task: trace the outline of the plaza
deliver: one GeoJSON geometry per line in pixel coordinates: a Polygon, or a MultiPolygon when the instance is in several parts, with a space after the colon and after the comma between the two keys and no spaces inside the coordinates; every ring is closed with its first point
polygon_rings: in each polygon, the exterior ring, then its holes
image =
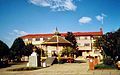
{"type": "Polygon", "coordinates": [[[115,69],[113,70],[89,70],[89,68],[88,63],[72,63],[58,64],[53,64],[53,65],[49,67],[36,70],[28,71],[7,71],[8,69],[21,67],[25,67],[26,65],[26,63],[23,64],[13,65],[11,67],[3,68],[0,69],[0,75],[120,75],[120,71],[115,69]]]}

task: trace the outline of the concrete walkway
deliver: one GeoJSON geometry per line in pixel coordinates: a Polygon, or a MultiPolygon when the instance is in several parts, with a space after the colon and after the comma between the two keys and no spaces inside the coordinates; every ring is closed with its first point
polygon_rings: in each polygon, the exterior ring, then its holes
{"type": "MultiPolygon", "coordinates": [[[[9,71],[5,71],[9,68],[6,68],[0,69],[0,75],[120,75],[120,70],[96,70],[90,71],[92,70],[88,70],[89,68],[87,63],[66,63],[64,64],[55,64],[50,67],[45,68],[32,71],[15,71],[13,72],[9,71]]],[[[20,67],[26,66],[22,64],[23,65],[15,65],[11,66],[11,68],[20,67]]]]}

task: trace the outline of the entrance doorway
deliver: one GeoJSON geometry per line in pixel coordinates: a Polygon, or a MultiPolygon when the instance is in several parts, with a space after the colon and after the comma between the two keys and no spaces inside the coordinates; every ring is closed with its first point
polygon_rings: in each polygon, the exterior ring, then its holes
{"type": "Polygon", "coordinates": [[[82,51],[78,51],[78,55],[81,56],[82,56],[82,51]]]}
{"type": "Polygon", "coordinates": [[[55,57],[53,56],[57,57],[58,55],[57,51],[53,50],[55,51],[50,52],[52,53],[52,57],[55,57]]]}

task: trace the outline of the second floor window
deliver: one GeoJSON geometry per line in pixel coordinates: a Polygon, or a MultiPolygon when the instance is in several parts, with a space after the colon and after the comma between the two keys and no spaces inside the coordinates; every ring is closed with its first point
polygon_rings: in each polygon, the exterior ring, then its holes
{"type": "Polygon", "coordinates": [[[87,37],[85,37],[85,40],[87,40],[87,37]]]}
{"type": "Polygon", "coordinates": [[[77,43],[78,46],[81,46],[81,43],[77,43]]]}
{"type": "Polygon", "coordinates": [[[76,37],[76,40],[80,40],[80,37],[76,37]]]}
{"type": "Polygon", "coordinates": [[[40,41],[40,38],[36,38],[36,41],[40,41]]]}
{"type": "Polygon", "coordinates": [[[85,43],[84,46],[90,46],[90,43],[85,43]]]}
{"type": "Polygon", "coordinates": [[[32,38],[28,38],[28,41],[32,41],[32,38]]]}

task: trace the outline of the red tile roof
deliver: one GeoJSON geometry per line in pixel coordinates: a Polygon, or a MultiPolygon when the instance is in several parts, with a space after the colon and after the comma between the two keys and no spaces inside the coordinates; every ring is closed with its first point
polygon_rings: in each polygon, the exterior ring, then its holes
{"type": "Polygon", "coordinates": [[[46,37],[50,37],[54,35],[55,34],[27,34],[29,35],[22,36],[20,37],[24,39],[27,38],[39,38],[46,37]]]}
{"type": "Polygon", "coordinates": [[[77,32],[73,33],[75,36],[99,36],[103,35],[103,32],[77,32]]]}
{"type": "MultiPolygon", "coordinates": [[[[72,33],[76,36],[102,36],[103,34],[103,32],[101,31],[97,32],[74,32],[72,33]]],[[[22,36],[20,37],[24,39],[27,38],[40,38],[47,37],[51,37],[55,34],[27,34],[29,35],[22,36]]],[[[66,36],[67,33],[61,33],[60,32],[61,36],[66,36]]]]}

